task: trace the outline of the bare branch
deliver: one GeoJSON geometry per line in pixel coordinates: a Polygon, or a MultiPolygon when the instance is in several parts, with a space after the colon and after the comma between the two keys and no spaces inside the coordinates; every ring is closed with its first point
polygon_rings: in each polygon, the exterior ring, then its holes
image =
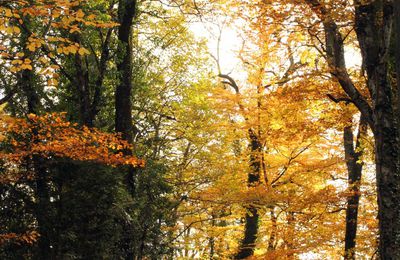
{"type": "Polygon", "coordinates": [[[329,94],[327,94],[327,97],[331,100],[336,103],[342,102],[346,102],[346,105],[350,103],[351,103],[355,104],[354,103],[351,99],[344,97],[335,98],[333,95],[329,94]]]}

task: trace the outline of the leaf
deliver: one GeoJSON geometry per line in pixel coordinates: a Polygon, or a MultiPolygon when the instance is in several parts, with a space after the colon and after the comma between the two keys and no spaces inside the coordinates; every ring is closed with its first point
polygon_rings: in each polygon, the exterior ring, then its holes
{"type": "Polygon", "coordinates": [[[83,9],[79,9],[76,14],[76,15],[78,18],[82,18],[86,15],[85,14],[82,10],[83,9]]]}

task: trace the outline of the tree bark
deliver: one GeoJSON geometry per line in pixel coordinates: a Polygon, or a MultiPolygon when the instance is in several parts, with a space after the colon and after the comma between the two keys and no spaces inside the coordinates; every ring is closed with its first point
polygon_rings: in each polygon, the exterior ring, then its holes
{"type": "Polygon", "coordinates": [[[288,236],[285,240],[287,250],[287,254],[286,258],[289,260],[291,260],[295,259],[295,252],[294,239],[296,235],[295,232],[295,221],[296,221],[295,217],[295,213],[292,211],[288,211],[287,214],[287,219],[288,231],[287,236],[288,236]]]}
{"type": "MultiPolygon", "coordinates": [[[[249,205],[246,207],[245,224],[244,237],[241,242],[240,248],[238,252],[235,256],[235,259],[244,259],[253,255],[256,244],[256,240],[258,231],[258,227],[259,215],[258,211],[257,206],[253,205],[249,205]]],[[[262,145],[257,134],[255,133],[253,129],[249,129],[250,149],[251,149],[250,160],[250,165],[251,171],[248,175],[248,182],[247,180],[248,187],[254,187],[260,185],[261,161],[260,156],[259,156],[262,151],[262,145]]]]}
{"type": "Polygon", "coordinates": [[[119,75],[119,83],[115,92],[115,106],[116,114],[115,125],[116,131],[121,133],[123,138],[132,143],[132,133],[133,129],[132,118],[131,91],[132,93],[132,56],[133,54],[131,38],[133,22],[133,19],[136,13],[136,0],[120,0],[118,12],[119,16],[118,41],[119,39],[118,50],[118,54],[117,67],[119,75]]]}
{"type": "Polygon", "coordinates": [[[317,0],[305,0],[323,22],[326,36],[326,51],[328,63],[332,74],[338,81],[351,100],[355,104],[367,121],[373,132],[375,141],[375,156],[377,183],[379,230],[379,255],[381,259],[400,259],[400,175],[398,163],[399,136],[394,115],[392,87],[388,78],[388,67],[389,47],[393,15],[393,1],[389,0],[362,1],[358,0],[354,1],[355,9],[355,28],[367,77],[367,85],[372,103],[372,108],[364,96],[356,89],[347,72],[344,56],[343,39],[336,24],[326,7],[317,0]]]}
{"type": "MultiPolygon", "coordinates": [[[[118,49],[119,56],[117,62],[117,67],[119,75],[119,82],[115,92],[115,130],[122,134],[122,138],[132,144],[133,131],[131,93],[132,93],[132,56],[133,54],[131,37],[133,24],[133,20],[136,14],[136,0],[120,0],[118,12],[119,17],[118,38],[119,42],[118,49]]],[[[128,191],[133,195],[135,187],[134,178],[134,169],[130,168],[126,176],[125,180],[128,191]]],[[[125,150],[124,152],[127,156],[132,154],[132,150],[125,150]]]]}
{"type": "Polygon", "coordinates": [[[388,66],[389,48],[393,15],[393,6],[391,1],[385,1],[381,0],[365,4],[358,3],[356,7],[356,31],[362,53],[363,61],[368,76],[367,83],[372,99],[374,126],[376,168],[378,195],[378,207],[379,229],[380,233],[379,242],[379,255],[381,259],[400,259],[400,174],[398,164],[398,155],[399,143],[397,127],[394,115],[392,87],[388,78],[388,66]]]}
{"type": "Polygon", "coordinates": [[[398,120],[398,127],[400,131],[400,0],[394,0],[394,21],[395,53],[396,77],[397,91],[396,105],[397,111],[396,119],[398,120]]]}
{"type": "Polygon", "coordinates": [[[270,234],[268,241],[268,252],[274,251],[276,242],[277,222],[277,217],[275,213],[275,207],[273,206],[272,205],[270,209],[271,221],[272,224],[270,234]]]}
{"type": "MultiPolygon", "coordinates": [[[[136,12],[137,4],[137,0],[119,0],[118,13],[119,24],[118,31],[118,35],[117,66],[119,81],[115,93],[115,131],[122,134],[122,138],[132,144],[133,140],[132,105],[131,98],[133,85],[132,84],[132,61],[133,49],[131,37],[132,37],[132,29],[136,12]]],[[[135,170],[133,167],[129,167],[125,176],[125,184],[129,193],[134,197],[135,191],[135,170]]],[[[132,232],[127,232],[125,244],[126,244],[126,260],[131,260],[136,259],[135,254],[133,236],[132,232]]],[[[122,152],[126,155],[131,155],[133,150],[126,149],[122,152]]],[[[133,229],[130,226],[126,229],[133,229]]]]}
{"type": "MultiPolygon", "coordinates": [[[[90,85],[88,68],[85,66],[83,58],[79,53],[76,53],[74,58],[76,86],[78,91],[79,98],[80,114],[80,123],[89,127],[94,127],[93,122],[94,118],[91,115],[90,89],[90,85]]],[[[73,41],[81,45],[81,40],[79,35],[73,35],[73,41]]]]}
{"type": "Polygon", "coordinates": [[[362,155],[361,138],[367,133],[367,125],[363,117],[361,117],[355,146],[354,145],[354,139],[352,127],[348,126],[344,128],[344,142],[345,158],[348,171],[348,188],[351,193],[347,198],[346,219],[345,242],[345,248],[344,259],[349,260],[354,260],[355,258],[356,237],[357,231],[358,212],[360,195],[360,184],[363,164],[359,161],[362,155]]]}

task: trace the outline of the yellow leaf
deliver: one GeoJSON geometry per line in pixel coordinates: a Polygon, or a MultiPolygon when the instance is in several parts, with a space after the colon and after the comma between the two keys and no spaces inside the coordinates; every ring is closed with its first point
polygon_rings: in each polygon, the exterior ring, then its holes
{"type": "Polygon", "coordinates": [[[12,17],[12,13],[10,9],[5,9],[5,16],[8,17],[12,17]]]}
{"type": "Polygon", "coordinates": [[[47,59],[45,57],[41,57],[37,60],[42,63],[47,63],[47,59]]]}
{"type": "Polygon", "coordinates": [[[31,44],[30,43],[27,47],[31,52],[32,50],[32,52],[36,50],[36,49],[35,45],[31,44]]]}
{"type": "Polygon", "coordinates": [[[80,50],[78,51],[80,55],[83,55],[91,53],[86,49],[82,47],[78,49],[80,50]]]}
{"type": "Polygon", "coordinates": [[[18,27],[13,27],[13,31],[18,34],[20,33],[20,28],[18,27]]]}
{"type": "Polygon", "coordinates": [[[29,64],[23,64],[22,66],[21,64],[21,69],[23,69],[32,70],[33,69],[31,65],[29,64]]]}
{"type": "Polygon", "coordinates": [[[11,63],[12,65],[21,64],[23,63],[22,60],[16,59],[18,60],[13,60],[11,63]]]}
{"type": "Polygon", "coordinates": [[[83,18],[85,14],[84,13],[81,9],[79,9],[76,14],[77,17],[79,18],[83,18]]]}

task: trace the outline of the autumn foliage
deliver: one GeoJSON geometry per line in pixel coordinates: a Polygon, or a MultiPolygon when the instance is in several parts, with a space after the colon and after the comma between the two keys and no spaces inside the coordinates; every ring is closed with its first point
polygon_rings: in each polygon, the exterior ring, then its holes
{"type": "Polygon", "coordinates": [[[144,167],[144,161],[132,156],[124,156],[121,150],[132,148],[128,143],[115,134],[105,133],[95,129],[90,129],[84,126],[80,128],[76,125],[66,121],[64,113],[53,113],[42,116],[31,114],[25,119],[18,119],[7,117],[1,118],[1,143],[3,148],[1,154],[4,161],[8,163],[20,163],[24,160],[37,156],[45,159],[64,158],[81,161],[92,161],[113,166],[124,165],[130,165],[136,167],[144,167]]]}
{"type": "MultiPolygon", "coordinates": [[[[218,0],[167,0],[163,1],[109,0],[0,0],[0,258],[55,259],[328,259],[400,258],[397,242],[391,240],[400,230],[395,202],[399,200],[398,167],[400,98],[400,55],[394,55],[400,47],[400,37],[391,31],[395,1],[295,0],[266,1],[218,0]]],[[[396,30],[400,34],[400,18],[396,30]]]]}

